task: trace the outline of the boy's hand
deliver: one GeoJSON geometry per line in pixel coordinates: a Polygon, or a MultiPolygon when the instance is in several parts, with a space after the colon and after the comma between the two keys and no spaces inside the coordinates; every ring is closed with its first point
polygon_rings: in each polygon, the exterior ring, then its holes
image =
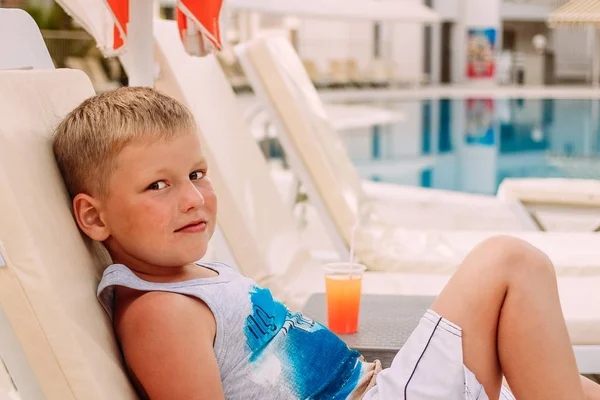
{"type": "Polygon", "coordinates": [[[141,295],[131,296],[121,299],[115,318],[115,327],[122,347],[126,362],[139,384],[151,400],[174,399],[224,399],[218,366],[213,349],[216,327],[214,316],[206,304],[197,299],[178,294],[163,292],[149,292],[141,295]]]}

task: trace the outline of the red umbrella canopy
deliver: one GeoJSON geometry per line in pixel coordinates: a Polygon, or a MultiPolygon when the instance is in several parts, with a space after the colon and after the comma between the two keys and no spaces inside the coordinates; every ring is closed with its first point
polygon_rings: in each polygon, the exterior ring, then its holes
{"type": "Polygon", "coordinates": [[[177,20],[180,36],[188,53],[196,55],[203,55],[217,50],[221,50],[222,45],[221,36],[220,15],[222,14],[223,0],[180,0],[177,4],[177,20]]]}
{"type": "Polygon", "coordinates": [[[118,51],[125,45],[125,38],[127,35],[127,26],[129,22],[129,0],[106,0],[111,12],[114,21],[113,34],[113,50],[118,51]]]}
{"type": "MultiPolygon", "coordinates": [[[[128,41],[128,27],[130,23],[132,0],[56,0],[78,23],[94,36],[105,56],[113,56],[121,53],[128,41]]],[[[224,0],[176,0],[176,17],[180,35],[186,49],[190,54],[202,56],[222,49],[221,33],[222,25],[221,20],[224,16],[224,0]]],[[[149,20],[148,25],[153,23],[149,20]]]]}

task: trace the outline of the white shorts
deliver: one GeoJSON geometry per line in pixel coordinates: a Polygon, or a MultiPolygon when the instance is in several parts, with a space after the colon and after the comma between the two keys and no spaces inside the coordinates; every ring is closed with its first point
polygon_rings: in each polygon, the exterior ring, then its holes
{"type": "MultiPolygon", "coordinates": [[[[462,332],[461,328],[438,315],[433,310],[428,310],[405,344],[397,354],[390,367],[380,372],[376,378],[376,385],[365,394],[362,400],[490,400],[474,374],[463,365],[462,332]]],[[[516,400],[513,396],[504,386],[500,396],[500,400],[516,400]]]]}

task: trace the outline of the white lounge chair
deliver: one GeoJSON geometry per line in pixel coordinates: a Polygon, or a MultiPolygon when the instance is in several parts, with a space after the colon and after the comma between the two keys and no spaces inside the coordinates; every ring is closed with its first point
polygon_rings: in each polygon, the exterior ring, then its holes
{"type": "Polygon", "coordinates": [[[0,71],[0,188],[0,279],[0,356],[6,365],[23,399],[69,400],[74,399],[137,399],[121,364],[121,358],[110,323],[95,296],[95,289],[102,273],[102,261],[93,255],[92,247],[78,231],[70,211],[69,200],[52,153],[50,135],[59,118],[96,92],[84,72],[68,70],[33,71],[0,71]]]}
{"type": "Polygon", "coordinates": [[[68,68],[81,70],[89,76],[97,93],[101,93],[117,89],[121,86],[118,82],[111,81],[106,73],[103,69],[98,59],[96,59],[92,56],[87,56],[85,57],[66,57],[65,64],[68,68]]]}
{"type": "MultiPolygon", "coordinates": [[[[282,38],[263,38],[238,46],[236,50],[256,93],[270,112],[280,131],[280,140],[286,152],[290,164],[307,188],[308,195],[317,207],[320,219],[325,222],[330,237],[340,255],[344,258],[348,253],[351,231],[356,221],[360,219],[362,225],[358,235],[356,251],[361,260],[372,270],[407,272],[451,273],[472,247],[489,236],[504,233],[523,238],[545,251],[553,260],[559,274],[576,275],[600,275],[600,235],[591,233],[551,233],[527,231],[517,224],[524,219],[517,217],[513,210],[497,199],[487,199],[465,204],[455,194],[455,200],[435,203],[437,207],[432,207],[423,212],[444,219],[444,213],[450,214],[459,230],[450,229],[446,226],[438,229],[431,225],[415,230],[413,220],[408,227],[394,216],[394,209],[411,205],[396,199],[384,212],[365,195],[361,183],[351,166],[344,148],[323,112],[322,103],[314,88],[307,79],[300,62],[289,42],[282,38]],[[394,219],[394,224],[388,224],[388,219],[394,219]]],[[[405,219],[421,211],[416,207],[404,209],[405,219]]]]}
{"type": "Polygon", "coordinates": [[[54,65],[44,42],[40,31],[32,17],[24,11],[19,9],[3,9],[0,13],[0,70],[19,69],[54,69],[54,65]]]}
{"type": "MultiPolygon", "coordinates": [[[[276,72],[292,87],[283,88],[286,92],[286,102],[295,103],[310,120],[304,121],[302,129],[310,129],[312,133],[307,140],[304,147],[311,147],[310,151],[322,153],[330,165],[329,169],[339,177],[361,204],[368,200],[374,208],[383,207],[386,213],[385,218],[401,225],[409,227],[418,220],[419,226],[430,228],[442,228],[485,229],[538,230],[536,226],[520,204],[516,202],[500,202],[491,196],[460,194],[440,190],[436,191],[432,190],[371,182],[362,182],[346,151],[342,140],[330,123],[326,110],[292,47],[285,39],[266,38],[255,43],[276,43],[282,56],[278,60],[284,67],[276,72]],[[463,216],[459,218],[449,218],[451,214],[463,212],[463,216]],[[395,212],[390,214],[390,203],[397,205],[395,212]],[[427,209],[427,213],[419,212],[420,208],[427,209]],[[280,75],[284,69],[285,79],[280,75]],[[465,207],[465,201],[471,203],[465,207]]],[[[261,87],[262,73],[250,60],[255,44],[248,43],[236,46],[236,52],[264,106],[271,111],[272,119],[280,128],[280,139],[293,167],[297,167],[301,161],[293,162],[299,157],[300,145],[287,133],[287,128],[283,126],[279,117],[269,104],[273,99],[261,87]]]]}
{"type": "Polygon", "coordinates": [[[5,400],[19,400],[18,395],[14,386],[12,380],[1,359],[0,360],[0,399],[5,400]]]}
{"type": "Polygon", "coordinates": [[[540,229],[549,231],[560,230],[576,231],[577,230],[600,231],[600,181],[591,179],[571,179],[549,178],[544,179],[532,178],[524,179],[504,179],[499,186],[497,195],[501,200],[517,201],[521,202],[531,214],[540,229]]]}

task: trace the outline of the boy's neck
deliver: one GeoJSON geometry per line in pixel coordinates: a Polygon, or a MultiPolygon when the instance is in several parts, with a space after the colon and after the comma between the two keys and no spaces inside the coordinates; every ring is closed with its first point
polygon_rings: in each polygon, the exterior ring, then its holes
{"type": "Polygon", "coordinates": [[[170,266],[156,265],[140,259],[131,254],[121,247],[119,243],[109,238],[104,244],[110,255],[113,263],[126,265],[137,277],[150,282],[165,283],[183,281],[200,278],[204,278],[218,276],[216,272],[211,269],[199,266],[195,263],[191,262],[181,265],[174,265],[170,266]]]}
{"type": "Polygon", "coordinates": [[[114,263],[125,265],[137,276],[145,281],[159,283],[168,283],[184,281],[201,278],[208,278],[218,276],[218,273],[210,269],[200,266],[195,263],[191,263],[181,266],[173,266],[167,267],[147,265],[148,264],[141,265],[138,263],[127,263],[122,260],[114,259],[114,263]]]}
{"type": "Polygon", "coordinates": [[[128,254],[124,254],[121,252],[108,250],[114,264],[122,264],[126,266],[137,276],[142,279],[150,282],[163,283],[175,282],[201,278],[212,277],[218,275],[215,271],[199,266],[194,263],[188,263],[183,265],[165,266],[157,266],[135,258],[128,254]]]}

